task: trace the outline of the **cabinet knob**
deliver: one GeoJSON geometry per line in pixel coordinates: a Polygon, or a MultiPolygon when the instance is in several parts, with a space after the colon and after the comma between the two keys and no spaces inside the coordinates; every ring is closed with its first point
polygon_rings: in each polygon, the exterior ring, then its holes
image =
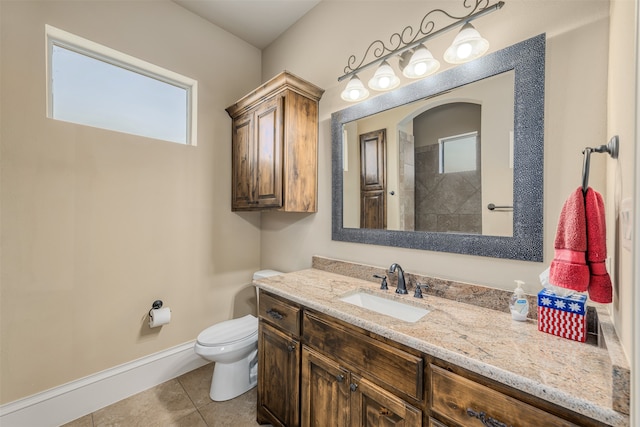
{"type": "Polygon", "coordinates": [[[350,385],[350,389],[353,393],[354,392],[357,390],[358,386],[357,384],[353,383],[351,383],[350,385]]]}
{"type": "Polygon", "coordinates": [[[471,408],[467,408],[467,415],[470,417],[476,418],[481,421],[484,426],[489,427],[512,427],[495,419],[491,417],[487,417],[486,413],[482,412],[477,412],[471,408]]]}
{"type": "Polygon", "coordinates": [[[345,377],[343,374],[340,374],[336,375],[336,380],[340,383],[342,383],[344,381],[345,377]]]}
{"type": "Polygon", "coordinates": [[[293,344],[289,344],[287,348],[287,349],[290,353],[294,351],[296,348],[297,347],[293,344]]]}

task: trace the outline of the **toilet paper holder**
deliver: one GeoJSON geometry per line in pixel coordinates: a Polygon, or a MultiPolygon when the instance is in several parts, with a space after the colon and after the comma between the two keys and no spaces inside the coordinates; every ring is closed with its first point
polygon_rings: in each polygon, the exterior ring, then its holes
{"type": "Polygon", "coordinates": [[[162,308],[163,304],[162,300],[157,300],[152,303],[152,307],[149,311],[149,315],[151,316],[151,311],[155,309],[159,309],[162,308]]]}

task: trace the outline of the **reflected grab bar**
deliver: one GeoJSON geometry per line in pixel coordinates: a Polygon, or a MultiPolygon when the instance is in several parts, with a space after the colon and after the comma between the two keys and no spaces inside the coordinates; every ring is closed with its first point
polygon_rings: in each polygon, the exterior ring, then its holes
{"type": "Polygon", "coordinates": [[[492,203],[489,203],[487,207],[490,211],[499,210],[513,210],[513,206],[498,206],[492,203]]]}

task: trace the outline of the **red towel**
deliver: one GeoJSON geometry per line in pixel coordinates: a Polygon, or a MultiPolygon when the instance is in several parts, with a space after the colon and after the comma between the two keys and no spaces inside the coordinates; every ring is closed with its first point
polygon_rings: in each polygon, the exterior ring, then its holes
{"type": "Polygon", "coordinates": [[[586,220],[583,190],[579,188],[570,195],[563,206],[558,224],[555,242],[555,257],[551,264],[549,282],[555,285],[581,292],[588,291],[590,273],[585,256],[587,249],[586,220]]]}
{"type": "Polygon", "coordinates": [[[606,252],[606,233],[604,213],[604,203],[601,195],[589,187],[585,195],[580,187],[569,196],[562,209],[559,220],[555,242],[555,257],[551,264],[549,282],[555,285],[581,292],[588,291],[591,300],[601,303],[612,303],[612,287],[610,278],[605,266],[606,252]]]}
{"type": "Polygon", "coordinates": [[[612,286],[610,277],[606,269],[605,262],[607,257],[606,242],[606,233],[605,212],[603,199],[601,195],[589,187],[585,195],[585,204],[587,239],[587,261],[590,270],[589,293],[589,298],[595,302],[604,303],[612,303],[612,286]]]}

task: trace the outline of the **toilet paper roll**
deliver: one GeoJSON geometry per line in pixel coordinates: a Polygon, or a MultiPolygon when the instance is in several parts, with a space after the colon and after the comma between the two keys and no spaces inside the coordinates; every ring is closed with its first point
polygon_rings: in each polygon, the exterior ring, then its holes
{"type": "Polygon", "coordinates": [[[164,325],[169,323],[171,319],[171,312],[170,308],[166,307],[167,308],[152,309],[149,313],[149,327],[152,328],[164,325]]]}

